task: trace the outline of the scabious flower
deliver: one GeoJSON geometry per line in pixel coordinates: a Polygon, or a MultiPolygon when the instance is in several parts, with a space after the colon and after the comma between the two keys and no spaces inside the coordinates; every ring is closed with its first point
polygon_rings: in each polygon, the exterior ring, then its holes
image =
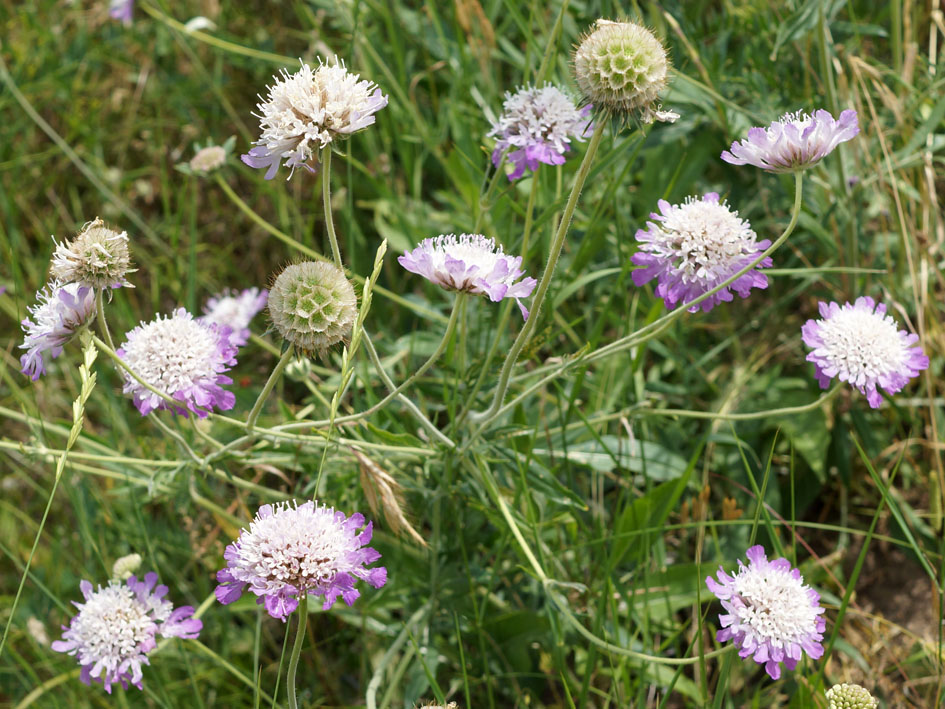
{"type": "Polygon", "coordinates": [[[300,165],[314,173],[311,163],[317,160],[316,152],[334,141],[366,128],[375,122],[375,113],[387,105],[388,99],[375,84],[349,72],[342,61],[335,57],[332,64],[321,63],[314,69],[303,62],[300,69],[292,75],[284,69],[269,89],[268,97],[257,105],[262,134],[248,154],[241,156],[242,161],[253,168],[267,168],[265,179],[273,179],[281,162],[291,169],[289,178],[300,165]]]}
{"type": "Polygon", "coordinates": [[[825,694],[828,701],[828,709],[874,709],[879,706],[877,701],[868,690],[858,685],[845,683],[832,686],[825,694]]]}
{"type": "Polygon", "coordinates": [[[815,364],[816,375],[821,388],[827,388],[831,379],[835,377],[848,382],[866,396],[870,407],[878,408],[883,400],[878,385],[892,395],[901,390],[910,379],[929,366],[929,359],[917,344],[918,336],[898,329],[894,320],[887,314],[885,305],[876,303],[871,297],[859,297],[852,305],[848,302],[841,306],[834,302],[819,302],[819,312],[823,319],[807,321],[801,330],[804,343],[813,350],[805,359],[815,364]]]}
{"type": "Polygon", "coordinates": [[[803,170],[818,162],[843,142],[850,140],[859,133],[857,114],[853,109],[844,110],[837,120],[826,110],[821,109],[814,112],[813,116],[803,112],[788,113],[770,124],[768,128],[754,127],[749,129],[747,139],[732,144],[730,151],[723,151],[721,157],[724,161],[736,165],[750,164],[768,171],[782,173],[803,170]]]}
{"type": "Polygon", "coordinates": [[[354,289],[342,270],[332,263],[309,261],[290,265],[274,280],[269,293],[268,308],[273,325],[282,337],[306,353],[316,353],[323,355],[331,347],[345,339],[350,335],[357,317],[357,300],[354,289]]]}
{"type": "Polygon", "coordinates": [[[243,347],[248,342],[250,335],[249,324],[253,317],[266,306],[269,291],[253,287],[238,293],[228,289],[210,298],[204,306],[204,315],[197,319],[202,323],[214,323],[221,326],[227,326],[231,328],[230,343],[238,347],[243,347]]]}
{"type": "Polygon", "coordinates": [[[79,584],[85,603],[74,602],[79,611],[63,629],[63,639],[52,643],[53,650],[75,656],[81,666],[80,680],[89,686],[92,680],[102,682],[107,693],[111,693],[111,684],[120,683],[125,690],[130,683],[141,690],[142,666],[149,664],[148,655],[156,646],[156,636],[196,639],[202,627],[202,621],[191,617],[195,611],[190,605],[174,609],[171,602],[163,598],[169,589],[163,585],[156,586],[158,575],[151,571],[140,581],[133,575],[123,583],[115,579],[93,591],[92,583],[84,580],[79,584]]]}
{"type": "Polygon", "coordinates": [[[160,316],[148,323],[143,322],[126,335],[127,339],[117,351],[122,360],[140,377],[153,387],[180,402],[180,406],[171,406],[162,398],[125,372],[124,393],[132,395],[135,405],[143,416],[157,409],[171,409],[178,414],[188,416],[188,410],[204,419],[212,406],[222,410],[231,409],[235,403],[235,394],[222,388],[221,384],[229,384],[233,381],[223,373],[236,363],[237,347],[230,341],[231,331],[228,326],[201,323],[182,307],[169,316],[160,316]]]}
{"type": "Polygon", "coordinates": [[[221,146],[208,146],[199,150],[189,162],[189,166],[194,172],[205,173],[210,172],[224,165],[226,160],[227,153],[225,148],[221,146]]]}
{"type": "Polygon", "coordinates": [[[773,680],[781,677],[781,662],[790,670],[794,669],[804,653],[815,660],[823,655],[824,610],[819,604],[820,595],[804,583],[800,571],[783,558],[769,561],[762,546],[756,545],[747,550],[748,567],[739,560],[739,571],[733,575],[726,574],[720,565],[717,581],[710,576],[705,578],[709,590],[717,596],[727,613],[719,616],[721,627],[716,636],[719,642],[732,640],[742,658],[752,657],[755,662],[765,665],[765,670],[773,680]]]}
{"type": "Polygon", "coordinates": [[[76,282],[97,289],[125,287],[132,287],[125,275],[133,271],[129,251],[129,241],[127,232],[118,232],[108,227],[99,217],[85,225],[72,241],[57,243],[52,257],[50,270],[53,277],[64,283],[76,282]]]}
{"type": "Polygon", "coordinates": [[[77,283],[62,284],[54,280],[37,293],[38,303],[28,309],[32,315],[21,322],[26,335],[20,349],[28,350],[20,357],[21,371],[35,381],[46,372],[47,352],[50,360],[58,357],[66,343],[72,339],[80,328],[90,321],[95,311],[95,297],[91,288],[77,283]]]}
{"type": "MultiPolygon", "coordinates": [[[[768,240],[757,241],[752,227],[724,202],[720,202],[718,193],[711,192],[698,199],[690,196],[683,204],[673,205],[662,199],[658,203],[661,214],[651,213],[652,222],[647,222],[647,230],[637,230],[635,237],[640,244],[640,251],[633,255],[632,262],[645,267],[631,272],[634,283],[639,287],[655,278],[658,282],[656,293],[670,309],[689,302],[716,287],[753,261],[772,243],[768,240]]],[[[742,297],[748,297],[752,288],[766,289],[768,283],[766,275],[752,269],[715,294],[688,310],[695,313],[699,308],[707,312],[719,303],[733,300],[732,289],[742,297]]],[[[756,268],[769,267],[773,262],[767,257],[756,268]]]]}
{"type": "Polygon", "coordinates": [[[463,291],[476,295],[486,294],[494,303],[506,298],[515,298],[524,318],[528,318],[528,311],[521,303],[519,299],[530,295],[538,281],[530,276],[517,281],[525,272],[521,269],[522,256],[512,257],[505,254],[502,247],[492,239],[479,234],[450,234],[424,239],[414,250],[406,252],[398,258],[398,262],[408,271],[418,274],[447,290],[463,291]]]}
{"type": "Polygon", "coordinates": [[[570,98],[555,86],[547,84],[541,88],[529,86],[523,87],[515,93],[506,92],[502,115],[493,124],[489,136],[498,138],[492,155],[493,165],[499,166],[504,152],[508,151],[507,158],[514,166],[514,171],[507,175],[510,181],[520,178],[527,168],[534,172],[540,163],[558,165],[565,163],[565,155],[570,149],[571,138],[583,140],[592,127],[589,117],[591,105],[579,110],[570,98]]]}
{"type": "Polygon", "coordinates": [[[134,0],[110,0],[109,14],[112,19],[119,20],[126,26],[132,25],[132,20],[134,4],[134,0]]]}
{"type": "Polygon", "coordinates": [[[330,609],[339,596],[350,607],[361,594],[354,586],[359,578],[375,588],[381,588],[387,581],[386,567],[365,568],[381,557],[380,553],[367,545],[373,536],[371,522],[359,534],[357,530],[365,525],[365,518],[359,512],[348,517],[343,513],[308,501],[299,507],[294,501],[291,505],[287,502],[261,506],[248,531],[243,528],[238,539],[226,548],[223,556],[228,565],[217,573],[216,598],[225,605],[237,600],[248,587],[271,616],[284,621],[296,609],[300,597],[311,594],[324,597],[323,610],[330,609]]]}
{"type": "Polygon", "coordinates": [[[667,113],[646,111],[657,99],[660,91],[666,86],[669,64],[666,52],[660,41],[646,28],[631,22],[614,22],[601,19],[597,21],[593,29],[582,38],[574,53],[574,70],[577,83],[587,101],[597,107],[608,109],[618,115],[640,110],[647,119],[672,120],[667,113]]]}

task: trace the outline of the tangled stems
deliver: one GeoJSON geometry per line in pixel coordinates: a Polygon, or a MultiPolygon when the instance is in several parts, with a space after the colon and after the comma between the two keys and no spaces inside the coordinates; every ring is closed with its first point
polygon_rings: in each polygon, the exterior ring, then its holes
{"type": "Polygon", "coordinates": [[[291,654],[286,678],[287,686],[288,702],[290,709],[298,709],[296,693],[296,676],[298,663],[304,638],[308,615],[307,610],[307,594],[301,594],[298,607],[298,613],[299,617],[297,630],[291,654]]]}
{"type": "Polygon", "coordinates": [[[331,146],[329,145],[322,149],[321,164],[322,162],[322,193],[325,224],[330,243],[332,253],[335,264],[339,269],[343,269],[342,262],[333,220],[330,190],[331,160],[331,146]]]}
{"type": "Polygon", "coordinates": [[[507,391],[512,369],[521,351],[531,338],[541,313],[542,302],[550,285],[577,203],[600,143],[610,115],[604,112],[597,122],[586,152],[577,174],[566,206],[551,245],[546,266],[533,298],[531,312],[523,327],[516,338],[501,370],[499,381],[490,408],[484,412],[474,412],[470,417],[472,421],[484,424],[494,418],[501,407],[507,391]]]}

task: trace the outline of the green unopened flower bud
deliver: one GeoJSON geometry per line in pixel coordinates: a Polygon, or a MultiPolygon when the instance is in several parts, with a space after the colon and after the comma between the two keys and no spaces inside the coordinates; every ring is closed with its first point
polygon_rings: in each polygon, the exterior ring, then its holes
{"type": "Polygon", "coordinates": [[[112,570],[112,578],[122,580],[128,579],[140,566],[142,562],[142,557],[138,553],[134,553],[121,557],[114,562],[112,570]]]}
{"type": "Polygon", "coordinates": [[[634,23],[598,20],[593,30],[586,34],[576,49],[574,56],[574,70],[577,83],[588,102],[599,108],[606,108],[617,114],[647,109],[656,99],[666,84],[669,66],[666,51],[659,40],[647,29],[634,23]]]}
{"type": "Polygon", "coordinates": [[[357,316],[357,299],[353,288],[341,270],[331,263],[309,261],[288,266],[274,281],[269,294],[268,307],[273,325],[286,340],[305,352],[323,354],[326,350],[349,336],[357,316]]]}
{"type": "Polygon", "coordinates": [[[864,687],[854,684],[844,684],[835,684],[826,694],[829,709],[875,709],[878,705],[877,701],[864,687]]]}
{"type": "Polygon", "coordinates": [[[100,289],[131,285],[126,279],[126,274],[132,272],[128,243],[128,236],[126,232],[118,232],[106,226],[101,219],[97,218],[85,225],[78,235],[71,241],[58,243],[52,258],[51,269],[51,276],[63,283],[76,283],[96,289],[100,289]]]}

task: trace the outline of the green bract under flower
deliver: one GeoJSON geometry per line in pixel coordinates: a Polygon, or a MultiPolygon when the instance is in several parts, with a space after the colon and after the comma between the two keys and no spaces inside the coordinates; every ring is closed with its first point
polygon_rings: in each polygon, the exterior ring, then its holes
{"type": "Polygon", "coordinates": [[[582,39],[574,54],[574,70],[577,83],[588,102],[599,108],[606,108],[615,113],[626,113],[647,108],[656,101],[659,93],[666,85],[669,65],[666,52],[660,41],[647,29],[634,23],[598,20],[593,30],[582,39]]]}
{"type": "Polygon", "coordinates": [[[275,280],[269,294],[268,306],[273,325],[286,340],[305,352],[322,354],[330,347],[350,336],[357,314],[357,299],[353,288],[341,269],[330,263],[309,261],[288,266],[275,280]]]}

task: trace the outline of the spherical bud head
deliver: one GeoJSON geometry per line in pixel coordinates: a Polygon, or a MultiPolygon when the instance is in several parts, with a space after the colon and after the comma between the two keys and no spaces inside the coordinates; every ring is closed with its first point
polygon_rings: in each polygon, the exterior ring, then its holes
{"type": "Polygon", "coordinates": [[[97,218],[84,226],[82,230],[73,240],[57,244],[51,263],[51,273],[53,278],[65,283],[76,283],[96,289],[113,288],[130,285],[125,275],[133,271],[128,246],[128,236],[126,232],[119,232],[109,228],[101,219],[97,218]]]}
{"type": "Polygon", "coordinates": [[[357,299],[353,288],[341,269],[331,263],[308,261],[288,266],[275,280],[269,292],[268,308],[273,325],[285,339],[304,352],[324,355],[328,348],[349,337],[357,316],[357,299]]]}
{"type": "Polygon", "coordinates": [[[576,81],[587,101],[597,108],[609,109],[614,114],[625,114],[647,108],[656,101],[659,93],[666,85],[669,65],[665,48],[652,32],[635,23],[598,20],[594,28],[583,39],[575,50],[574,67],[576,81]]]}
{"type": "Polygon", "coordinates": [[[864,688],[857,684],[836,684],[826,692],[829,709],[875,709],[878,705],[877,700],[864,688]]]}

